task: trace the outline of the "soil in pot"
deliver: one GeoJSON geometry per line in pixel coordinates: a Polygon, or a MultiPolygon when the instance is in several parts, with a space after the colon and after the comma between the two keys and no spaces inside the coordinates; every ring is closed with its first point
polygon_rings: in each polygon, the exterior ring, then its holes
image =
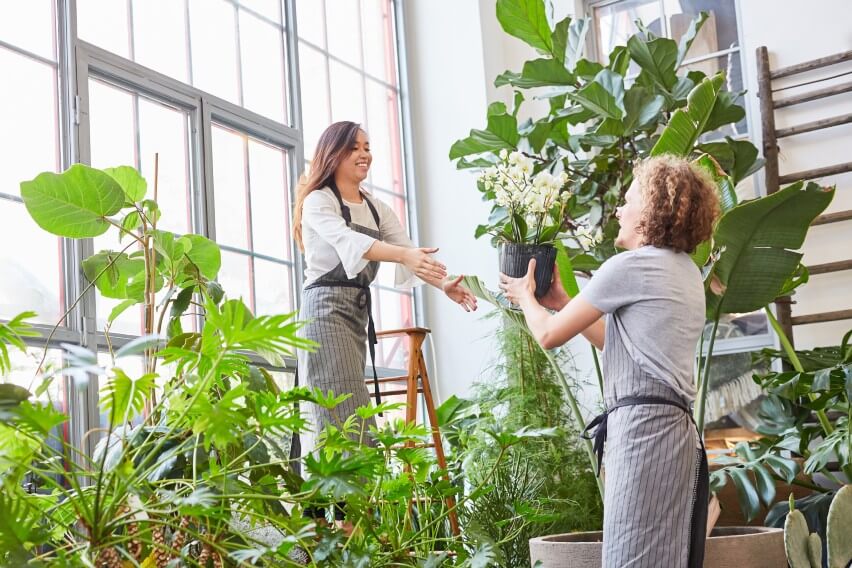
{"type": "Polygon", "coordinates": [[[540,298],[546,294],[550,287],[552,280],[554,264],[557,256],[557,249],[552,245],[535,245],[511,243],[505,243],[500,246],[499,255],[500,272],[514,278],[519,278],[526,275],[530,259],[535,257],[536,261],[535,277],[536,285],[535,297],[540,298]]]}

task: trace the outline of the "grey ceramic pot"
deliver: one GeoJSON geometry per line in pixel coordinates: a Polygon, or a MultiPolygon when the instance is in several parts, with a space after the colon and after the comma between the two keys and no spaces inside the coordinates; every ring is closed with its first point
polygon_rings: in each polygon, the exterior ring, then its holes
{"type": "MultiPolygon", "coordinates": [[[[782,529],[762,527],[716,527],[706,542],[704,568],[782,568],[787,566],[782,529]]],[[[601,568],[602,532],[588,532],[547,536],[529,540],[532,565],[541,568],[601,568]]]]}

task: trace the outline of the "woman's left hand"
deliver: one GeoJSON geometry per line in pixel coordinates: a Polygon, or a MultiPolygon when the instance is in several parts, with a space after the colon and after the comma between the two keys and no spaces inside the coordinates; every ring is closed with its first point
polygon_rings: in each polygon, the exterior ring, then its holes
{"type": "Polygon", "coordinates": [[[478,308],[476,298],[466,287],[460,284],[464,276],[461,275],[444,283],[442,286],[443,291],[449,298],[463,307],[467,312],[474,311],[478,308]]]}
{"type": "Polygon", "coordinates": [[[528,271],[524,277],[518,278],[513,278],[501,273],[499,286],[508,300],[516,305],[520,305],[522,299],[529,298],[534,298],[536,286],[534,275],[535,271],[536,260],[534,258],[529,261],[528,271]]]}

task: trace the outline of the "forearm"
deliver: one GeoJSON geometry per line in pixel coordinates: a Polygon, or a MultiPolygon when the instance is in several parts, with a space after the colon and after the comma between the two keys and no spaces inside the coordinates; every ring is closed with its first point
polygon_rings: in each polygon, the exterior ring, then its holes
{"type": "Polygon", "coordinates": [[[531,293],[529,296],[522,299],[519,305],[523,312],[526,320],[527,325],[535,340],[545,348],[550,348],[549,341],[549,325],[550,321],[553,317],[545,308],[541,306],[531,293]]]}
{"type": "Polygon", "coordinates": [[[605,318],[601,318],[585,329],[581,334],[599,350],[603,351],[605,340],[605,318]]]}
{"type": "MultiPolygon", "coordinates": [[[[605,318],[600,318],[580,333],[598,349],[603,350],[605,338],[605,318]]],[[[570,302],[571,298],[566,295],[566,296],[559,298],[558,302],[555,303],[551,306],[547,306],[554,309],[554,311],[561,311],[570,302]]]]}
{"type": "Polygon", "coordinates": [[[407,249],[404,247],[390,244],[380,240],[376,240],[364,255],[364,258],[371,261],[381,261],[398,263],[402,263],[404,254],[407,249]]]}

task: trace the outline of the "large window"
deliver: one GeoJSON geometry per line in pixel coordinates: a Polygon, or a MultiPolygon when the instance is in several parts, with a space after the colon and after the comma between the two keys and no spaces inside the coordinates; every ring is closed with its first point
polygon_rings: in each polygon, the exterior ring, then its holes
{"type": "MultiPolygon", "coordinates": [[[[6,87],[0,91],[0,150],[4,158],[0,182],[0,320],[32,308],[45,338],[68,308],[68,314],[50,340],[56,349],[62,341],[82,345],[103,355],[109,347],[117,348],[142,333],[141,310],[127,309],[108,327],[107,318],[118,302],[98,296],[70,306],[86,284],[78,268],[84,258],[101,249],[120,250],[129,244],[109,235],[72,243],[48,235],[31,221],[20,198],[19,183],[43,171],[60,171],[78,161],[98,167],[133,165],[149,180],[148,197],[154,197],[155,159],[157,199],[163,212],[157,227],[178,233],[195,232],[211,236],[223,250],[220,281],[231,297],[241,297],[257,313],[289,312],[298,308],[302,262],[291,238],[293,189],[299,174],[309,162],[318,135],[332,120],[360,121],[370,133],[375,158],[367,189],[395,209],[404,225],[408,225],[408,199],[404,185],[394,0],[31,0],[0,3],[0,67],[6,87]]],[[[380,330],[413,324],[413,294],[393,289],[392,271],[383,270],[375,287],[374,308],[380,330]]],[[[96,424],[97,380],[91,381],[86,395],[74,392],[70,400],[61,381],[48,393],[59,404],[68,404],[81,432],[96,424]]],[[[39,362],[31,357],[18,357],[13,381],[25,386],[39,362]]],[[[380,366],[402,366],[400,343],[380,346],[380,366]]],[[[292,381],[291,370],[279,369],[273,374],[284,385],[292,381]]],[[[199,321],[190,314],[183,327],[191,330],[199,321]]],[[[49,358],[60,361],[60,350],[53,349],[49,358]]]]}
{"type": "MultiPolygon", "coordinates": [[[[369,134],[374,159],[366,186],[378,198],[390,205],[405,226],[408,221],[408,210],[403,175],[402,151],[399,106],[400,94],[395,47],[393,4],[387,0],[296,0],[298,37],[305,148],[305,157],[309,165],[319,135],[331,122],[345,120],[361,123],[369,134]]],[[[396,329],[413,325],[413,294],[409,291],[400,291],[393,288],[394,267],[386,263],[382,268],[374,292],[374,310],[378,329],[396,329]]],[[[380,343],[377,354],[381,364],[389,366],[402,366],[405,354],[405,342],[401,339],[380,343]]]]}

